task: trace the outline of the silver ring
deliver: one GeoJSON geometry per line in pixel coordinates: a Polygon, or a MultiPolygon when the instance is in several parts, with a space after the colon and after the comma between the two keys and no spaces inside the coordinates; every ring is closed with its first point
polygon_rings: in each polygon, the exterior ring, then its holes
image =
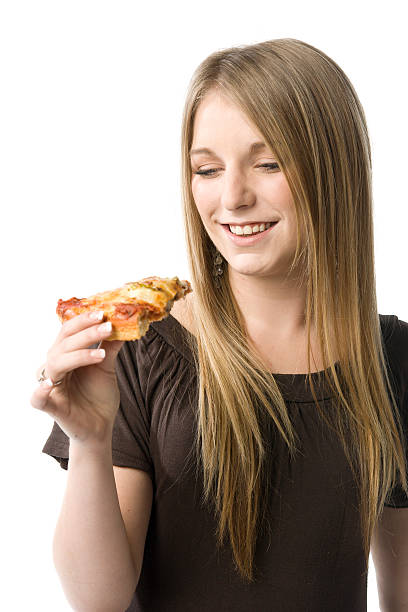
{"type": "MultiPolygon", "coordinates": [[[[40,384],[48,378],[45,373],[45,367],[44,367],[41,372],[40,377],[37,379],[40,384]]],[[[64,379],[54,382],[50,379],[52,383],[53,388],[54,387],[59,385],[62,384],[62,383],[64,379]]]]}

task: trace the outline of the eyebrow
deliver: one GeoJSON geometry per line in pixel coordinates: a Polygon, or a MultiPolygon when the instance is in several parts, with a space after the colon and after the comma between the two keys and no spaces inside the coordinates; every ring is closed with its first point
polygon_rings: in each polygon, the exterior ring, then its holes
{"type": "MultiPolygon", "coordinates": [[[[250,156],[260,150],[267,149],[267,145],[263,142],[255,142],[250,146],[249,151],[250,156]]],[[[216,155],[211,149],[207,148],[203,147],[205,148],[198,148],[190,150],[190,155],[204,154],[215,155],[216,155]]]]}

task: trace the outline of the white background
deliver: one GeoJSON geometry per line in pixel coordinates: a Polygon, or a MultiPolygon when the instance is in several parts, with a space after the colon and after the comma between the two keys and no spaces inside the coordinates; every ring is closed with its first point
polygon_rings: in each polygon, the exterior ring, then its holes
{"type": "MultiPolygon", "coordinates": [[[[3,0],[0,10],[0,163],[2,296],[1,303],[1,389],[3,394],[1,440],[1,543],[3,562],[1,608],[13,611],[69,612],[51,557],[51,541],[67,477],[55,460],[40,452],[53,424],[49,416],[32,409],[29,400],[35,384],[35,373],[60,327],[55,310],[57,298],[81,297],[150,275],[188,277],[181,213],[180,178],[180,134],[181,114],[188,82],[196,66],[215,49],[284,37],[298,38],[323,50],[342,67],[355,86],[366,113],[373,153],[378,311],[408,321],[407,242],[408,204],[407,192],[406,29],[401,14],[404,2],[270,2],[227,2],[208,0],[171,2],[3,0]]],[[[378,611],[374,569],[370,562],[368,611],[378,611]]]]}

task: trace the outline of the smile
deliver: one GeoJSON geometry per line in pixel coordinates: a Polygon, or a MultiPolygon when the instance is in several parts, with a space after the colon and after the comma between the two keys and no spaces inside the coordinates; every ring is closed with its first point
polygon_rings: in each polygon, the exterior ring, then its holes
{"type": "Polygon", "coordinates": [[[263,232],[271,226],[272,222],[262,223],[247,225],[228,225],[231,232],[237,235],[251,235],[259,232],[263,232]]]}
{"type": "Polygon", "coordinates": [[[238,231],[242,232],[241,234],[231,231],[230,226],[228,225],[222,225],[223,228],[228,237],[236,244],[241,245],[251,245],[261,240],[271,233],[273,229],[279,222],[272,223],[260,224],[260,226],[255,226],[255,228],[259,228],[254,233],[250,226],[244,226],[243,228],[238,226],[232,226],[235,231],[239,227],[238,231]],[[244,233],[245,229],[247,233],[244,233]],[[264,229],[261,227],[264,226],[264,229]]]}

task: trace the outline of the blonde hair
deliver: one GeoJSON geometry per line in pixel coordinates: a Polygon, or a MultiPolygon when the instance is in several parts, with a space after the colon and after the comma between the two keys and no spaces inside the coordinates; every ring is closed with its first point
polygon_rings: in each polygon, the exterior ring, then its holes
{"type": "Polygon", "coordinates": [[[338,403],[335,427],[360,491],[361,536],[368,566],[371,534],[391,488],[399,481],[407,493],[404,439],[397,406],[388,375],[376,299],[373,234],[371,151],[364,112],[353,86],[339,66],[320,50],[302,41],[286,38],[215,51],[198,66],[189,85],[182,121],[182,183],[185,232],[194,297],[193,308],[196,344],[191,341],[199,382],[196,451],[203,470],[205,500],[214,502],[218,520],[217,544],[221,546],[228,531],[236,569],[245,581],[255,581],[254,555],[259,524],[264,519],[268,490],[265,476],[265,448],[260,422],[263,415],[272,421],[287,445],[291,458],[296,454],[296,433],[292,427],[287,408],[274,377],[250,345],[242,314],[234,297],[226,273],[221,276],[221,286],[217,290],[212,276],[214,247],[202,223],[192,195],[190,155],[195,114],[207,92],[217,90],[234,102],[258,129],[274,153],[290,187],[296,210],[298,238],[292,269],[300,265],[307,288],[306,325],[308,340],[308,379],[321,418],[327,420],[318,403],[310,373],[310,331],[312,322],[317,330],[326,378],[338,403]],[[335,354],[341,367],[340,381],[334,363],[335,354]],[[301,248],[301,229],[305,228],[306,246],[301,248]]]}

